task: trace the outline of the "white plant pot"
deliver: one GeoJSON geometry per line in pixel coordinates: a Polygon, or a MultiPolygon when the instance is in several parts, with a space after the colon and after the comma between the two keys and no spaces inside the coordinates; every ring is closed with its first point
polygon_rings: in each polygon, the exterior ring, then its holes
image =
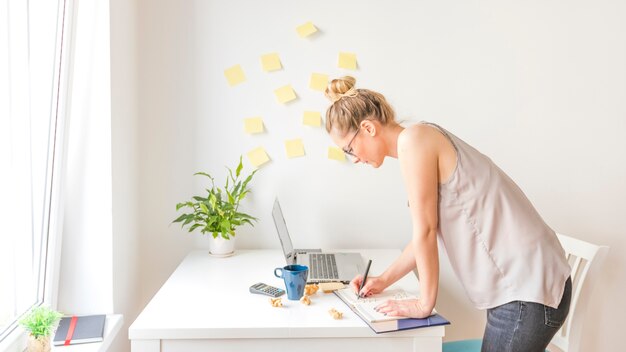
{"type": "Polygon", "coordinates": [[[236,237],[229,235],[230,239],[226,240],[220,234],[215,238],[213,238],[212,234],[209,234],[209,252],[212,256],[219,257],[225,257],[230,256],[234,254],[235,245],[235,241],[236,237]]]}

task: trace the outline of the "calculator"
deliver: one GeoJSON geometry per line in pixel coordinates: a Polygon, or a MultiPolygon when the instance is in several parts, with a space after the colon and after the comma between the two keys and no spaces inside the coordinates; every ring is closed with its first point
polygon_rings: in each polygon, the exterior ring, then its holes
{"type": "Polygon", "coordinates": [[[249,287],[249,289],[251,293],[267,295],[273,297],[278,297],[284,294],[285,290],[278,288],[262,283],[257,283],[253,285],[249,287]]]}

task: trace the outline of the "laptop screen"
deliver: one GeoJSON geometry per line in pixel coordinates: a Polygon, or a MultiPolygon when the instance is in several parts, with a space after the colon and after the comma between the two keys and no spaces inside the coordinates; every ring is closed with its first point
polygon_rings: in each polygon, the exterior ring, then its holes
{"type": "Polygon", "coordinates": [[[287,263],[289,264],[293,263],[293,247],[284,218],[278,199],[276,199],[273,206],[272,215],[277,231],[279,239],[281,243],[287,263]]]}

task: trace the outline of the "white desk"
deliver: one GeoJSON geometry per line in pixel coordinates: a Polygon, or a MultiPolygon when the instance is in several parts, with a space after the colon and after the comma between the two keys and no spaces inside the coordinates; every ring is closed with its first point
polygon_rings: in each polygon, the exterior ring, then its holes
{"type": "MultiPolygon", "coordinates": [[[[227,258],[213,258],[205,251],[193,251],[186,257],[129,328],[132,352],[217,351],[284,351],[295,348],[299,351],[334,351],[344,349],[361,352],[402,351],[440,351],[446,327],[440,326],[380,334],[376,334],[357,316],[333,294],[325,294],[320,291],[311,297],[312,304],[307,306],[283,296],[283,307],[275,308],[270,305],[268,296],[249,294],[249,286],[257,282],[263,282],[284,289],[283,281],[273,276],[273,268],[285,265],[282,252],[278,250],[238,250],[234,256],[227,258]],[[332,307],[344,313],[343,319],[335,320],[327,313],[332,307]]],[[[379,275],[401,252],[397,250],[359,250],[365,258],[373,259],[370,275],[379,275]]],[[[394,285],[410,291],[417,291],[417,280],[414,275],[408,275],[394,285]]]]}

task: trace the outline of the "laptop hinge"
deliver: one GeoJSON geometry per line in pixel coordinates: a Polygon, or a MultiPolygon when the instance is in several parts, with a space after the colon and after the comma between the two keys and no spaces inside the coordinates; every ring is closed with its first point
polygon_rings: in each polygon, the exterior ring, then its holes
{"type": "Polygon", "coordinates": [[[292,251],[292,252],[289,253],[286,258],[287,262],[287,264],[294,264],[296,263],[297,253],[296,253],[292,251]]]}

